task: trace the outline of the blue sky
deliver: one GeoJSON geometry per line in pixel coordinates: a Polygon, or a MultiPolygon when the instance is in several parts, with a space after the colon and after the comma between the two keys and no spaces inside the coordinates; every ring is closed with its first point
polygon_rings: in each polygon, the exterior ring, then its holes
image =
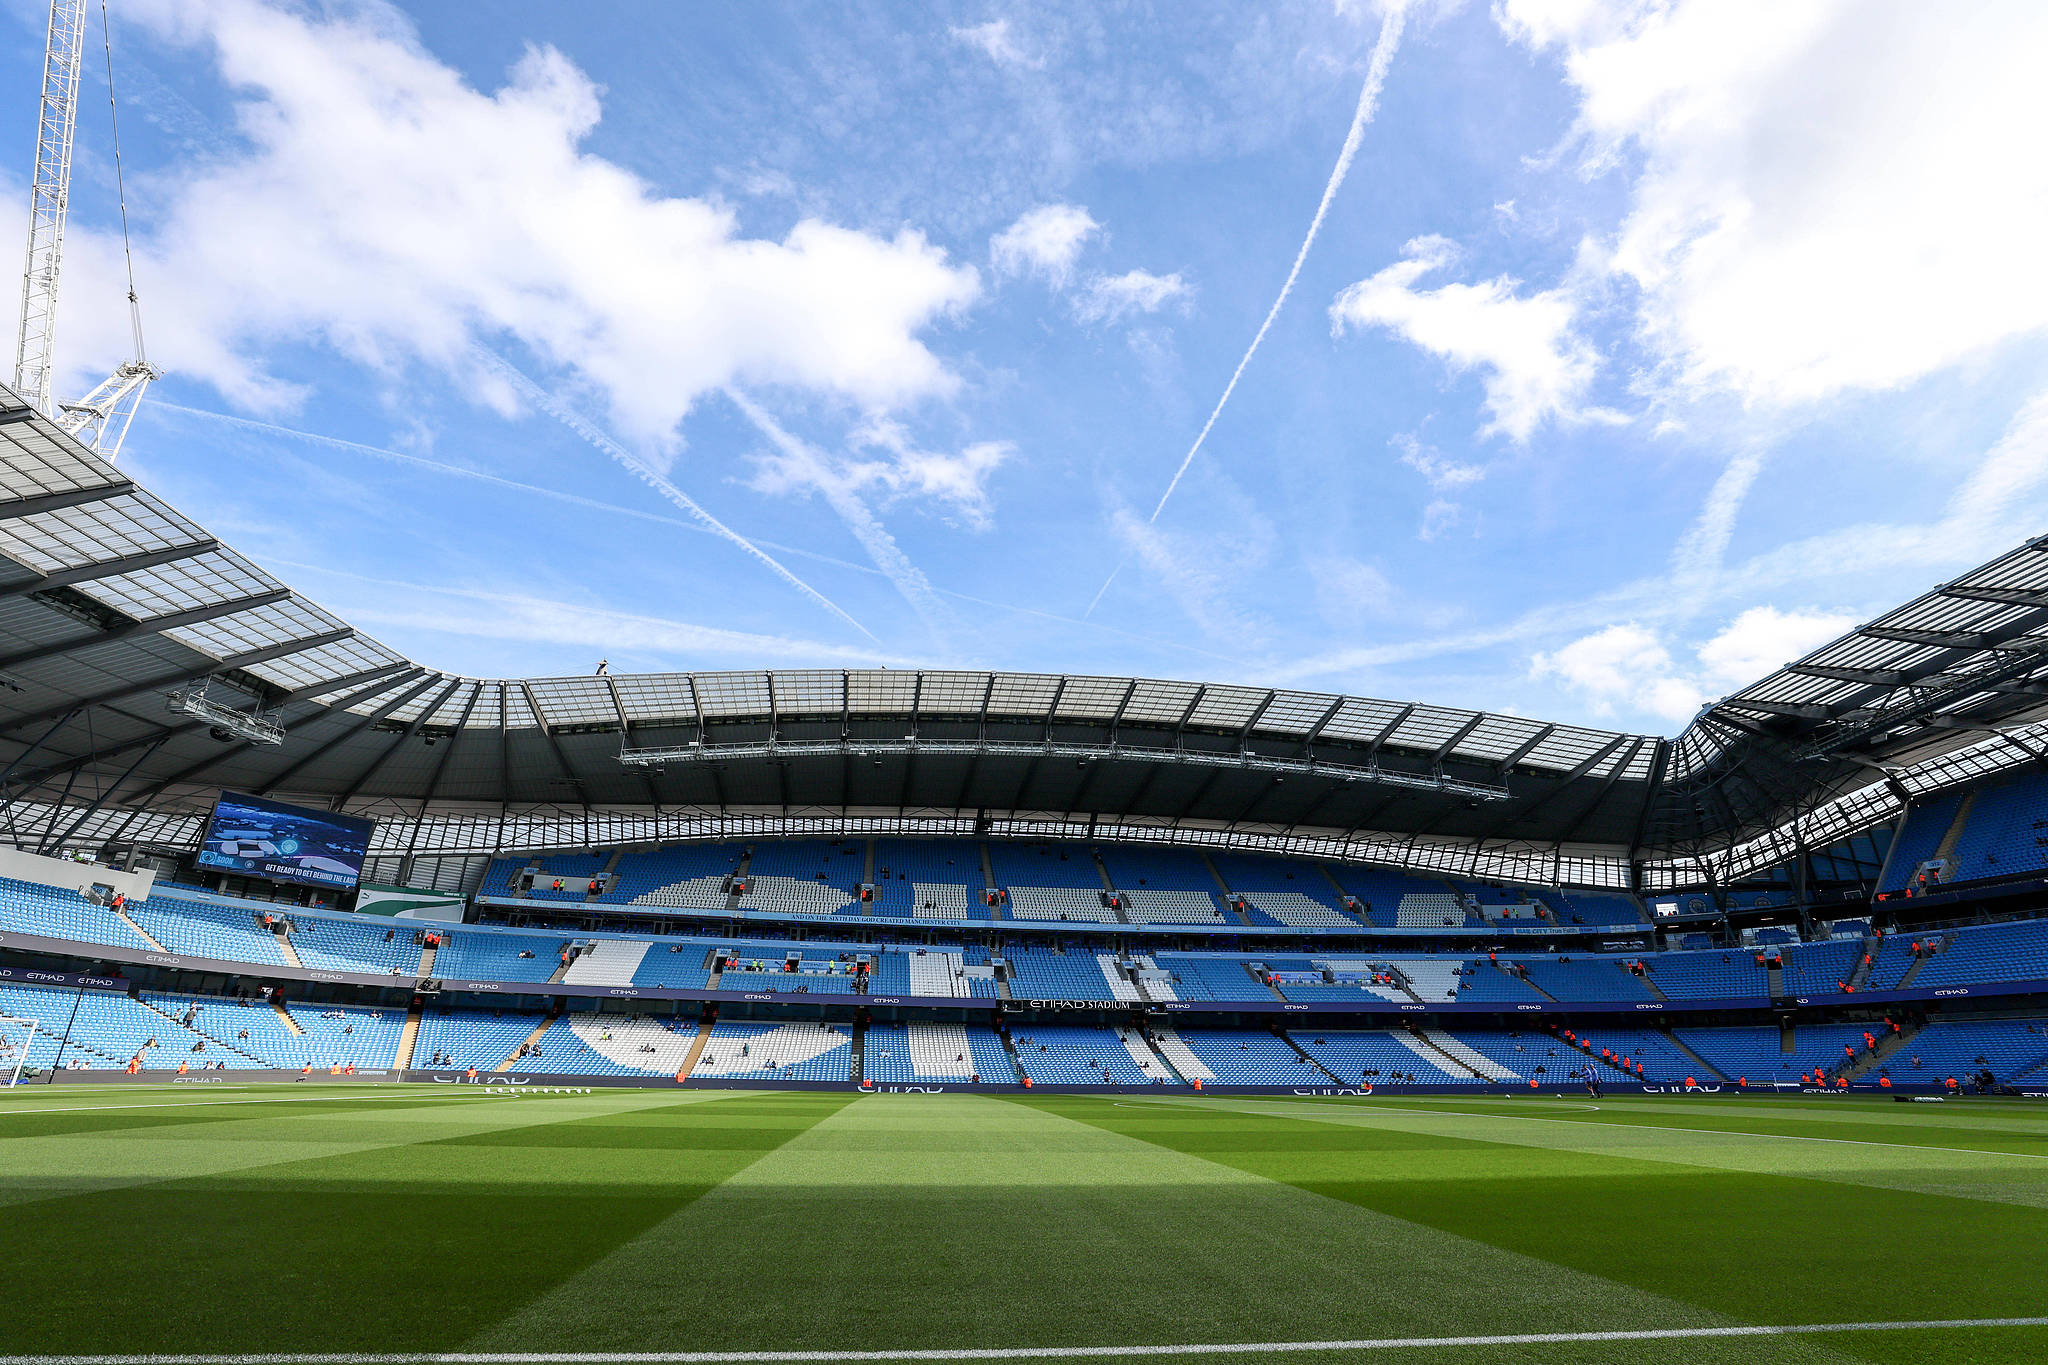
{"type": "MultiPolygon", "coordinates": [[[[125,162],[151,359],[164,369],[123,458],[149,485],[316,599],[431,667],[492,676],[673,668],[951,666],[1155,675],[1340,690],[1674,733],[1696,707],[2048,525],[2048,160],[2039,156],[2048,9],[2031,5],[1453,4],[742,6],[495,4],[482,25],[473,6],[127,0],[112,7],[125,162]]],[[[126,358],[127,332],[102,75],[89,61],[59,348],[70,391],[126,358]]],[[[24,206],[44,11],[3,0],[0,192],[24,206]]]]}

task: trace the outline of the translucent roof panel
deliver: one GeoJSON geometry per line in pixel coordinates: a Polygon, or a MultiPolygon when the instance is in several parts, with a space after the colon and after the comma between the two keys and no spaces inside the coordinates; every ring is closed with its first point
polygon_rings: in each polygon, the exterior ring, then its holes
{"type": "Polygon", "coordinates": [[[528,687],[547,724],[552,727],[590,725],[618,721],[618,711],[607,679],[601,676],[529,680],[528,687]]]}
{"type": "Polygon", "coordinates": [[[680,674],[621,674],[612,679],[630,722],[686,720],[694,724],[696,711],[689,675],[680,674]]]}
{"type": "MultiPolygon", "coordinates": [[[[921,676],[922,680],[918,698],[920,715],[977,716],[992,690],[993,674],[951,671],[926,671],[921,676]]],[[[852,676],[864,683],[872,683],[884,693],[889,686],[900,684],[902,675],[894,672],[864,672],[852,676]]]]}
{"type": "Polygon", "coordinates": [[[1114,716],[1130,689],[1129,680],[1097,677],[1070,677],[1060,693],[1055,713],[1061,719],[1083,719],[1105,721],[1114,716]]]}
{"type": "Polygon", "coordinates": [[[1123,721],[1144,724],[1177,724],[1181,722],[1202,689],[1200,684],[1157,680],[1140,680],[1123,714],[1123,721]]]}
{"type": "Polygon", "coordinates": [[[767,718],[771,709],[771,693],[768,673],[763,672],[699,674],[693,678],[706,719],[723,718],[767,718]]]}
{"type": "Polygon", "coordinates": [[[1253,717],[1272,694],[1269,690],[1220,685],[1206,688],[1187,724],[1204,729],[1241,730],[1253,717]]]}
{"type": "Polygon", "coordinates": [[[1058,676],[999,673],[994,677],[989,704],[990,713],[996,715],[1046,717],[1060,688],[1061,680],[1058,676]]]}
{"type": "Polygon", "coordinates": [[[838,715],[847,697],[842,674],[837,671],[813,670],[809,671],[780,671],[772,674],[773,698],[778,716],[816,715],[838,715]]]}

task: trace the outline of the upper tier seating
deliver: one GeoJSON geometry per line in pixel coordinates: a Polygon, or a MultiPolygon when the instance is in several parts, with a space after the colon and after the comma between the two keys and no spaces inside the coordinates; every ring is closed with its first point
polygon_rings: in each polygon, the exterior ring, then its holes
{"type": "Polygon", "coordinates": [[[768,841],[754,844],[747,867],[747,888],[738,902],[742,909],[801,915],[860,914],[857,892],[865,867],[864,848],[860,843],[815,841],[768,841]]]}
{"type": "Polygon", "coordinates": [[[1862,951],[1860,940],[1846,939],[1791,945],[1782,949],[1784,985],[1787,991],[1795,995],[1837,994],[1840,983],[1846,982],[1855,969],[1862,951]]]}
{"type": "Polygon", "coordinates": [[[1217,853],[1210,857],[1231,892],[1246,899],[1254,923],[1309,928],[1357,929],[1361,924],[1356,918],[1342,910],[1338,892],[1316,864],[1260,856],[1217,853]]]}
{"type": "Polygon", "coordinates": [[[1532,894],[1552,909],[1554,920],[1563,925],[1602,925],[1633,926],[1643,924],[1646,919],[1639,904],[1625,893],[1573,889],[1569,891],[1537,887],[1532,894]]]}
{"type": "Polygon", "coordinates": [[[1025,920],[1118,923],[1124,922],[1117,911],[1101,904],[1102,890],[1073,887],[1043,887],[1021,884],[1013,884],[1005,888],[1008,898],[1005,908],[1011,918],[1025,920]]]}
{"type": "Polygon", "coordinates": [[[127,913],[143,930],[172,952],[235,961],[281,964],[287,960],[275,934],[258,924],[255,912],[249,908],[214,905],[158,893],[148,901],[132,904],[127,913]]]}
{"type": "Polygon", "coordinates": [[[727,908],[729,897],[724,889],[727,879],[738,871],[744,854],[744,846],[729,844],[685,844],[623,854],[614,870],[615,886],[600,899],[606,903],[714,911],[727,908]]]}
{"type": "Polygon", "coordinates": [[[909,840],[877,839],[874,846],[875,915],[894,918],[985,919],[989,917],[978,844],[967,841],[909,840]]]}
{"type": "Polygon", "coordinates": [[[1964,796],[1961,790],[1950,790],[1909,811],[1904,825],[1894,839],[1880,890],[1895,891],[1910,886],[1920,865],[1933,857],[1955,819],[1964,796]]]}
{"type": "Polygon", "coordinates": [[[1960,928],[1946,933],[1946,946],[1925,962],[1911,983],[1915,989],[1957,985],[1980,981],[2048,979],[2048,920],[2036,919],[1960,928]]]}
{"type": "Polygon", "coordinates": [[[1078,888],[1092,893],[1104,889],[1101,874],[1089,849],[1081,844],[1038,844],[991,840],[985,845],[996,885],[1003,887],[1025,886],[1078,888]]]}
{"type": "Polygon", "coordinates": [[[1944,884],[2009,877],[2048,869],[2048,773],[2024,773],[1978,790],[1958,839],[1950,853],[1950,865],[1943,877],[1944,884]]]}
{"type": "Polygon", "coordinates": [[[15,932],[58,939],[144,949],[149,946],[133,929],[110,910],[97,905],[76,891],[0,878],[0,922],[15,932]]]}

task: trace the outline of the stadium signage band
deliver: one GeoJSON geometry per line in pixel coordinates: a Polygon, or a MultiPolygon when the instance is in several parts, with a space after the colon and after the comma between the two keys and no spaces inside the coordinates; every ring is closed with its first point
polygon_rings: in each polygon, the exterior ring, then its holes
{"type": "MultiPolygon", "coordinates": [[[[1545,1002],[1392,1002],[1369,996],[1356,1001],[1283,1002],[1278,1000],[1121,1001],[1096,998],[1069,1000],[1046,998],[933,997],[820,992],[801,993],[602,985],[434,977],[442,994],[482,993],[534,997],[604,998],[658,1001],[715,1001],[865,1007],[1026,1010],[1044,1012],[1138,1010],[1154,1013],[1365,1015],[1629,1015],[1644,1011],[1672,1014],[1831,1005],[1882,1006],[1965,996],[1976,998],[2048,996],[2048,979],[2039,978],[1955,987],[1820,996],[1680,998],[1651,1002],[1598,1000],[1545,1002]]],[[[146,949],[0,932],[0,947],[50,955],[167,967],[269,981],[301,981],[414,991],[423,979],[412,975],[343,972],[157,952],[146,949]]],[[[34,979],[49,984],[125,990],[132,984],[126,980],[49,971],[34,979]]],[[[25,968],[0,968],[0,980],[30,981],[25,968]]]]}
{"type": "MultiPolygon", "coordinates": [[[[0,967],[0,981],[29,983],[38,985],[100,989],[126,990],[130,983],[121,978],[70,973],[59,971],[10,967],[0,967]]],[[[9,936],[0,936],[0,944],[6,943],[9,936]]]]}

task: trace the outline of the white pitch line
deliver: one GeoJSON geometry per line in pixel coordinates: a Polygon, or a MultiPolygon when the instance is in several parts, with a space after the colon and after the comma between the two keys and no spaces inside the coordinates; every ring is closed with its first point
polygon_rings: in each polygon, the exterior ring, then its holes
{"type": "MultiPolygon", "coordinates": [[[[1336,1113],[1355,1108],[1378,1108],[1384,1111],[1515,1121],[1547,1122],[1594,1128],[1627,1128],[1645,1131],[1691,1133],[1715,1136],[1740,1136],[1788,1141],[1877,1146],[1902,1150],[1943,1152],[1981,1156],[2017,1157],[2023,1159],[2048,1160],[2048,1154],[2020,1153],[1991,1148],[1959,1148],[1912,1143],[1902,1143],[1735,1130],[1703,1129],[1666,1125],[1566,1119],[1529,1115],[1482,1113],[1465,1110],[1424,1110],[1368,1104],[1346,1105],[1336,1108],[1336,1113]]],[[[1290,1104],[1301,1105],[1300,1101],[1260,1101],[1248,1099],[1244,1103],[1290,1104]]],[[[1305,1106],[1328,1111],[1332,1106],[1305,1106]]],[[[1175,1103],[1168,1099],[1150,1103],[1175,1103]]]]}
{"type": "Polygon", "coordinates": [[[0,1356],[0,1365],[602,1365],[606,1362],[652,1365],[742,1365],[787,1362],[944,1361],[1294,1353],[1458,1347],[1790,1336],[1847,1332],[1914,1331],[2048,1326],[2048,1317],[1991,1318],[1679,1328],[1310,1341],[1155,1345],[830,1351],[566,1352],[550,1353],[447,1352],[443,1353],[299,1353],[0,1356]]]}

